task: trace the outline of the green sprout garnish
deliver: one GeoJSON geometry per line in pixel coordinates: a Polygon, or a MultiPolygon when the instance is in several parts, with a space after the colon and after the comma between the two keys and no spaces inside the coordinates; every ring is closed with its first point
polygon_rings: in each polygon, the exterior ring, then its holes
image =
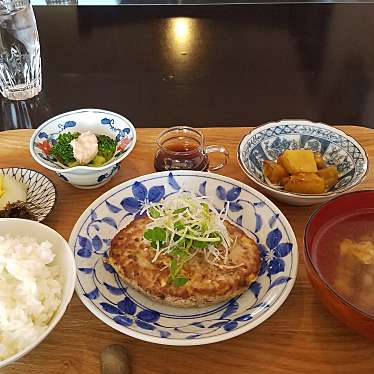
{"type": "Polygon", "coordinates": [[[209,205],[206,199],[182,192],[168,198],[158,204],[152,205],[147,208],[147,213],[152,222],[148,224],[144,234],[144,238],[155,250],[155,254],[152,261],[155,262],[160,255],[167,255],[171,257],[170,268],[170,281],[177,287],[181,287],[187,283],[188,279],[182,275],[184,265],[196,255],[202,253],[208,262],[217,265],[222,263],[225,264],[227,260],[228,251],[232,243],[230,236],[223,222],[223,218],[213,207],[209,205]]]}

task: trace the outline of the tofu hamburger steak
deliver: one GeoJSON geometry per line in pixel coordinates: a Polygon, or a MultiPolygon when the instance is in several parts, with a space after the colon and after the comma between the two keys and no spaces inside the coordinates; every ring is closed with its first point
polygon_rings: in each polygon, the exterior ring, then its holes
{"type": "Polygon", "coordinates": [[[198,197],[190,193],[180,192],[165,199],[157,204],[146,207],[143,215],[118,232],[111,242],[108,261],[126,283],[156,301],[176,307],[200,307],[219,303],[241,294],[257,279],[260,263],[260,254],[256,243],[240,228],[227,220],[227,208],[218,213],[206,197],[198,197]]]}

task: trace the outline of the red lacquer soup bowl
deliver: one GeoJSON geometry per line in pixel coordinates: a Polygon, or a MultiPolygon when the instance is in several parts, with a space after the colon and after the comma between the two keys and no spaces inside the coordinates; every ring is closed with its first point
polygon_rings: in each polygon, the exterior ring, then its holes
{"type": "Polygon", "coordinates": [[[304,257],[308,275],[312,285],[321,300],[332,314],[347,325],[361,334],[374,339],[374,191],[359,191],[345,194],[334,199],[319,208],[312,216],[307,225],[305,233],[304,257]]]}

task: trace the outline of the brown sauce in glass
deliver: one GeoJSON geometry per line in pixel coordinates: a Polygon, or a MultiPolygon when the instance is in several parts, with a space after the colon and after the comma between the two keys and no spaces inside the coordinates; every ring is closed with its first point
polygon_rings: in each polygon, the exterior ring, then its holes
{"type": "Polygon", "coordinates": [[[154,165],[156,171],[173,170],[192,170],[205,171],[208,169],[209,163],[208,156],[204,153],[203,149],[198,142],[193,139],[179,138],[172,138],[163,143],[161,148],[157,151],[155,156],[154,165]]]}

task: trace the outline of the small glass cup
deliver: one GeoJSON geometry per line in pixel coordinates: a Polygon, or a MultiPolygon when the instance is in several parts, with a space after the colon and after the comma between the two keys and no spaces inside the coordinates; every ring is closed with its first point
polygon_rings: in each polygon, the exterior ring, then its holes
{"type": "Polygon", "coordinates": [[[210,145],[205,147],[205,142],[204,135],[194,128],[186,126],[176,126],[163,131],[156,140],[158,147],[154,160],[154,166],[156,171],[175,170],[186,170],[209,171],[214,171],[220,169],[226,165],[228,160],[229,154],[227,150],[224,146],[210,145]],[[209,156],[207,156],[212,153],[218,153],[222,155],[222,161],[214,165],[210,165],[209,156]]]}

